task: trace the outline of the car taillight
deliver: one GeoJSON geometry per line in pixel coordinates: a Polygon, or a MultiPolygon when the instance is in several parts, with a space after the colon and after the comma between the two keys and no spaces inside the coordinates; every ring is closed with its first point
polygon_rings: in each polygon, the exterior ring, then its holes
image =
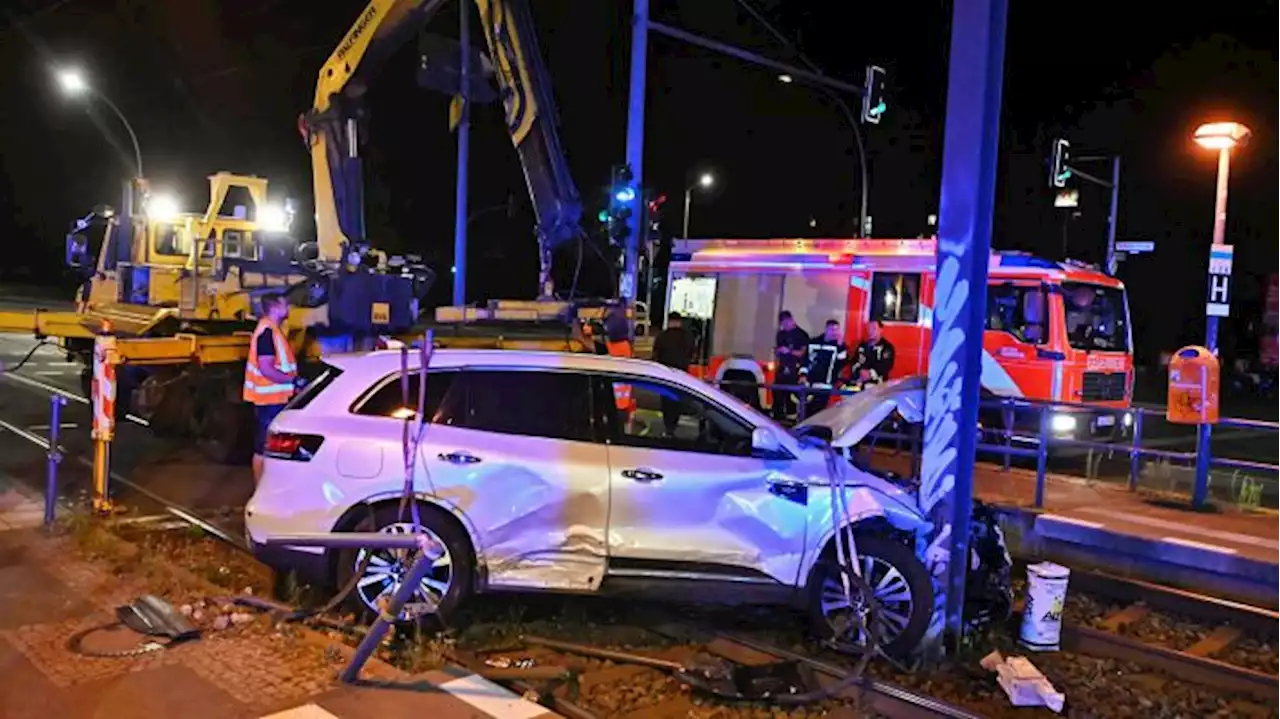
{"type": "Polygon", "coordinates": [[[265,441],[264,455],[274,458],[308,462],[323,443],[323,437],[316,435],[281,432],[269,432],[265,441]]]}

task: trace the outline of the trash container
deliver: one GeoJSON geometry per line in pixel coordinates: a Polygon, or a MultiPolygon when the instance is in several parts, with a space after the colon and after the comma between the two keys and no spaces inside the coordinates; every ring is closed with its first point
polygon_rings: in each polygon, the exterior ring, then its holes
{"type": "Polygon", "coordinates": [[[1070,571],[1067,567],[1048,562],[1028,565],[1027,571],[1026,594],[1019,642],[1025,647],[1034,651],[1057,651],[1060,647],[1061,624],[1070,571]]]}
{"type": "Polygon", "coordinates": [[[1179,350],[1172,356],[1169,365],[1166,419],[1169,423],[1184,424],[1213,424],[1219,420],[1219,401],[1220,367],[1218,358],[1206,348],[1198,346],[1188,346],[1179,350]]]}

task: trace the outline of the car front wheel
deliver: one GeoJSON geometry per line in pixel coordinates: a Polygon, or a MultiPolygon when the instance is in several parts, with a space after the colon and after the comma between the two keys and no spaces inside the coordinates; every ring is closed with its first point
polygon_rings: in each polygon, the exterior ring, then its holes
{"type": "MultiPolygon", "coordinates": [[[[443,548],[443,553],[435,559],[410,601],[437,607],[436,614],[439,620],[447,622],[470,592],[474,561],[469,539],[448,514],[434,506],[419,504],[420,526],[415,528],[408,509],[401,518],[396,503],[390,503],[377,508],[371,516],[358,524],[354,531],[373,531],[389,534],[424,534],[443,548]]],[[[353,585],[346,601],[351,609],[365,616],[376,616],[379,612],[379,602],[392,597],[408,574],[416,553],[408,550],[343,550],[339,555],[336,576],[338,586],[344,588],[353,585]]]]}
{"type": "MultiPolygon", "coordinates": [[[[910,546],[886,536],[867,535],[855,537],[861,575],[872,594],[875,610],[871,613],[877,626],[880,646],[887,654],[901,656],[908,654],[918,646],[928,628],[934,601],[932,581],[927,571],[910,546]]],[[[857,611],[845,594],[839,568],[835,565],[834,556],[818,562],[811,571],[808,584],[810,622],[819,636],[846,642],[864,642],[866,637],[848,634],[847,627],[856,627],[848,615],[857,611]]]]}

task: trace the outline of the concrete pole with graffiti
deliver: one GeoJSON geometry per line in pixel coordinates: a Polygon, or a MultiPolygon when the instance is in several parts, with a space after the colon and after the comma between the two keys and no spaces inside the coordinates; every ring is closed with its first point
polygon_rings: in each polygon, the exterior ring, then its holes
{"type": "Polygon", "coordinates": [[[933,522],[931,531],[918,539],[917,548],[935,580],[935,608],[925,642],[926,652],[937,658],[943,651],[945,637],[960,639],[971,511],[987,277],[995,195],[1007,7],[1007,0],[955,0],[953,14],[937,254],[937,269],[922,456],[920,503],[933,522]]]}

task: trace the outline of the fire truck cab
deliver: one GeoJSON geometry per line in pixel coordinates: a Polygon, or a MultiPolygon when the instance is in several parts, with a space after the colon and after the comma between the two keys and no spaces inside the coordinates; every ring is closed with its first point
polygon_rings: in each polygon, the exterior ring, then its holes
{"type": "MultiPolygon", "coordinates": [[[[870,240],[828,239],[751,240],[675,240],[669,271],[666,308],[690,318],[700,338],[698,371],[710,381],[735,380],[767,384],[772,381],[778,312],[788,309],[800,327],[815,337],[828,320],[838,320],[851,350],[865,339],[867,323],[878,320],[897,353],[890,378],[927,373],[935,279],[935,239],[870,240]]],[[[1056,435],[1122,435],[1133,420],[1128,413],[1114,411],[1128,407],[1132,397],[1133,367],[1129,310],[1123,283],[1090,266],[1073,262],[1057,262],[1018,252],[995,252],[990,260],[981,378],[984,395],[1096,405],[1108,411],[1061,411],[1052,416],[1051,429],[1056,435]]],[[[768,392],[746,398],[767,406],[768,392]]]]}

